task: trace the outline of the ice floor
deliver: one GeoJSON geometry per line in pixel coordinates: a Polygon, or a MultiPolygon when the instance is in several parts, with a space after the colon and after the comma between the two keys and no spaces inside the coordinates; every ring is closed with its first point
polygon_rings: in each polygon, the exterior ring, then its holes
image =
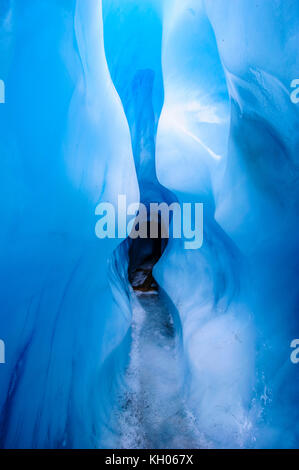
{"type": "Polygon", "coordinates": [[[119,409],[117,418],[119,433],[119,447],[128,449],[139,448],[161,449],[166,448],[193,448],[208,447],[206,443],[196,430],[196,425],[184,402],[184,371],[181,350],[182,346],[180,334],[175,326],[177,319],[174,307],[166,294],[160,288],[157,292],[133,293],[131,298],[133,315],[131,332],[132,340],[129,365],[126,373],[125,384],[119,396],[119,409]]]}

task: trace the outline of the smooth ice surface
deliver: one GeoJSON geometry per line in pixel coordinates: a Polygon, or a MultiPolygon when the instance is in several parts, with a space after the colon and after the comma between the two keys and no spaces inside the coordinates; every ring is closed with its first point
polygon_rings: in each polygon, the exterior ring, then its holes
{"type": "Polygon", "coordinates": [[[1,203],[0,338],[5,341],[6,365],[0,365],[0,447],[86,447],[299,447],[298,367],[290,362],[290,342],[299,335],[298,311],[298,133],[299,107],[290,100],[292,80],[298,79],[299,5],[291,0],[31,0],[0,0],[0,78],[5,84],[5,104],[0,104],[1,203]],[[95,237],[96,207],[100,201],[116,202],[118,194],[126,194],[128,202],[204,202],[204,244],[200,250],[185,250],[183,241],[171,239],[153,274],[162,288],[159,294],[143,294],[136,299],[128,283],[128,240],[99,240],[95,237]]]}
{"type": "Polygon", "coordinates": [[[191,193],[205,201],[205,239],[203,248],[196,253],[186,252],[179,241],[172,241],[156,270],[156,277],[175,303],[181,315],[186,356],[189,362],[189,382],[187,386],[190,402],[199,421],[200,428],[216,447],[298,447],[298,371],[290,361],[290,341],[298,332],[297,308],[298,290],[295,275],[298,269],[298,131],[298,108],[290,100],[291,82],[298,73],[298,34],[299,10],[296,2],[286,1],[208,1],[202,2],[176,2],[172,14],[164,13],[166,25],[163,47],[163,67],[166,97],[157,138],[157,164],[159,180],[184,201],[191,193]],[[188,105],[187,96],[198,97],[197,104],[188,105]],[[196,68],[188,58],[199,61],[196,68]],[[199,47],[195,59],[193,55],[194,47],[199,47]],[[230,107],[227,101],[227,92],[230,98],[230,107]]]}
{"type": "Polygon", "coordinates": [[[95,237],[95,207],[100,200],[114,201],[119,194],[126,194],[129,202],[138,201],[139,195],[130,142],[129,130],[120,101],[111,81],[104,53],[100,2],[94,0],[82,1],[17,0],[1,4],[0,74],[6,84],[6,104],[0,108],[1,196],[1,297],[0,330],[6,345],[6,364],[0,368],[0,431],[1,447],[99,447],[110,404],[106,390],[112,393],[114,381],[122,367],[120,360],[108,372],[105,363],[121,342],[130,323],[130,312],[125,301],[120,309],[114,300],[108,283],[107,260],[119,240],[101,241],[95,237]]]}

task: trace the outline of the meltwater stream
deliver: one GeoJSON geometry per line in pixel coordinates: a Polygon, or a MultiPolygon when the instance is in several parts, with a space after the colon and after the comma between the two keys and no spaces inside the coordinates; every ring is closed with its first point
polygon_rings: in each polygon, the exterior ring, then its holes
{"type": "Polygon", "coordinates": [[[177,319],[173,305],[165,292],[159,288],[157,291],[141,292],[132,292],[131,299],[133,316],[131,329],[132,339],[129,364],[126,373],[124,386],[119,396],[118,428],[119,436],[119,447],[128,449],[139,448],[159,449],[166,448],[196,448],[208,445],[198,433],[193,416],[187,409],[183,399],[184,371],[182,359],[182,347],[180,333],[176,327],[177,319]]]}

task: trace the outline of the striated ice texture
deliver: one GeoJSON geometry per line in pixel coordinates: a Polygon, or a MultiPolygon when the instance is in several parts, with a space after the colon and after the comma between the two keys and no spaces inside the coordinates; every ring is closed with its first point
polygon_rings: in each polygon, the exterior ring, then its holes
{"type": "MultiPolygon", "coordinates": [[[[118,391],[126,387],[125,372],[134,352],[134,334],[144,329],[145,349],[139,343],[140,358],[130,363],[129,373],[145,364],[163,371],[165,382],[156,381],[146,419],[148,429],[156,430],[155,421],[167,420],[166,412],[181,403],[192,417],[192,429],[181,416],[152,440],[160,445],[181,447],[185,427],[185,447],[246,448],[297,448],[299,443],[299,367],[290,361],[290,342],[299,335],[298,306],[298,199],[299,105],[291,101],[292,81],[299,78],[299,4],[294,0],[71,0],[0,0],[0,78],[5,84],[5,104],[0,104],[1,226],[0,338],[5,341],[6,364],[0,364],[0,447],[41,448],[118,447],[120,431],[124,442],[134,447],[134,436],[144,432],[130,415],[119,430],[112,416],[123,413],[118,401],[118,391]],[[165,305],[145,300],[134,310],[141,315],[132,326],[131,292],[128,283],[128,242],[95,238],[96,208],[100,201],[116,203],[118,194],[125,194],[129,202],[204,202],[204,244],[199,250],[185,250],[183,240],[171,239],[153,274],[165,293],[165,305]],[[170,302],[177,315],[172,327],[180,338],[180,348],[175,352],[172,338],[155,344],[150,323],[156,324],[170,302]],[[171,391],[176,401],[167,400],[167,380],[175,383],[171,391]],[[176,376],[174,355],[179,351],[180,377],[176,376]],[[151,417],[159,400],[162,405],[158,417],[151,417]],[[142,316],[146,310],[153,315],[146,324],[142,316]]],[[[151,372],[145,368],[139,376],[146,383],[151,372]]],[[[130,379],[137,388],[135,370],[130,379]]]]}
{"type": "Polygon", "coordinates": [[[120,240],[98,240],[95,235],[95,209],[100,200],[115,202],[118,194],[126,194],[129,202],[140,200],[130,142],[129,130],[120,101],[112,83],[104,55],[101,6],[97,0],[79,1],[17,0],[1,3],[0,74],[6,85],[6,104],[0,107],[1,199],[1,291],[0,334],[6,345],[6,364],[0,367],[0,439],[2,447],[98,447],[109,416],[113,387],[127,356],[126,345],[122,341],[130,323],[130,313],[124,296],[122,309],[115,303],[108,283],[107,260],[120,240]],[[115,349],[122,343],[121,354],[115,349]],[[120,359],[112,360],[118,354],[120,359]]]}
{"type": "Polygon", "coordinates": [[[197,252],[186,252],[179,241],[173,240],[156,269],[156,277],[175,303],[181,315],[186,359],[189,371],[186,396],[198,420],[198,426],[215,447],[298,447],[299,438],[298,417],[298,370],[290,360],[290,342],[298,333],[298,195],[298,130],[299,108],[290,101],[291,83],[298,74],[299,7],[296,2],[279,0],[274,2],[242,0],[238,2],[210,0],[205,2],[176,2],[171,13],[165,12],[163,44],[163,70],[165,89],[165,103],[158,132],[156,161],[159,181],[174,192],[182,201],[199,197],[205,204],[205,238],[203,248],[197,252]]]}

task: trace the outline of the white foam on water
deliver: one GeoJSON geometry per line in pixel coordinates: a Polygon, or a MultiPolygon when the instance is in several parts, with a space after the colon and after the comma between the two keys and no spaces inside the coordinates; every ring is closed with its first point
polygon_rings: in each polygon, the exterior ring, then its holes
{"type": "Polygon", "coordinates": [[[138,293],[136,297],[132,293],[132,309],[133,313],[132,330],[132,343],[130,355],[130,360],[125,379],[126,387],[119,398],[120,408],[118,415],[120,438],[120,448],[132,449],[137,448],[151,448],[155,449],[172,448],[206,448],[211,446],[197,430],[195,419],[191,412],[187,410],[183,397],[184,371],[178,344],[179,338],[175,331],[173,320],[165,304],[162,300],[159,292],[149,293],[138,293]]]}

